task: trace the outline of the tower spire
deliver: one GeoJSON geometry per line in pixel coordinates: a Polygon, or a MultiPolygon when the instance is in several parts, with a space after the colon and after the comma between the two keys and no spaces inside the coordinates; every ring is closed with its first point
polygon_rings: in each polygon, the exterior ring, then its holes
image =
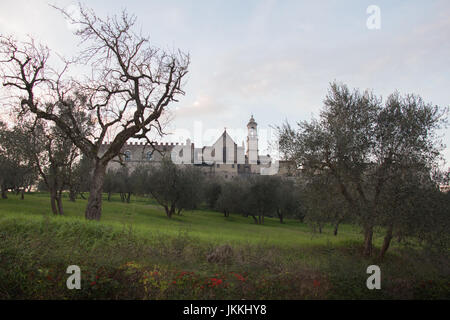
{"type": "Polygon", "coordinates": [[[247,153],[248,163],[251,164],[257,164],[258,162],[258,143],[257,128],[257,124],[252,114],[250,119],[247,125],[248,130],[247,143],[247,153]]]}

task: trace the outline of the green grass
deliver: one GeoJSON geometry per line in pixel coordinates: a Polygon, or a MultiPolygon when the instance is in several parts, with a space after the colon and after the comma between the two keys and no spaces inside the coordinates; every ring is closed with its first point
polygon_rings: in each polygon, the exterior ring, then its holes
{"type": "MultiPolygon", "coordinates": [[[[236,215],[225,218],[221,213],[204,210],[187,211],[170,219],[166,217],[164,210],[151,199],[134,197],[131,203],[122,203],[116,195],[111,202],[104,201],[101,221],[85,221],[84,216],[86,200],[79,199],[75,202],[64,200],[65,216],[51,215],[48,193],[26,194],[24,201],[10,194],[8,200],[0,200],[0,299],[231,299],[413,299],[449,299],[450,282],[448,257],[430,251],[394,244],[383,262],[361,256],[362,234],[357,226],[341,225],[338,236],[333,236],[331,227],[327,226],[321,234],[314,233],[308,225],[288,219],[281,225],[277,219],[265,218],[265,225],[255,225],[252,219],[236,215]],[[69,264],[79,265],[82,270],[82,290],[68,290],[65,285],[65,270],[69,264]],[[365,286],[367,265],[378,264],[382,271],[382,290],[369,291],[365,286]],[[229,245],[231,255],[219,253],[219,260],[210,260],[211,254],[229,245]],[[211,285],[212,278],[224,281],[219,285],[211,285]]],[[[382,242],[382,232],[375,235],[376,247],[382,242]]]]}
{"type": "MultiPolygon", "coordinates": [[[[218,243],[263,243],[285,247],[297,246],[301,245],[308,246],[334,244],[338,245],[350,241],[361,241],[361,233],[359,228],[348,225],[341,225],[339,237],[333,236],[331,226],[326,226],[321,234],[312,232],[311,228],[305,224],[295,220],[286,219],[284,224],[280,224],[279,219],[265,217],[264,225],[254,225],[252,218],[246,218],[239,215],[232,215],[226,219],[221,213],[204,210],[183,211],[181,216],[174,215],[172,219],[168,219],[163,208],[158,205],[153,199],[139,198],[134,198],[131,203],[122,203],[117,195],[110,202],[104,200],[101,223],[110,225],[116,228],[121,228],[125,225],[132,226],[139,235],[144,237],[156,233],[175,235],[181,230],[188,231],[191,236],[203,241],[218,243]]],[[[23,215],[33,215],[38,216],[47,215],[52,216],[49,205],[49,199],[47,194],[38,194],[34,195],[27,195],[23,201],[13,195],[6,201],[0,202],[0,215],[19,217],[23,215]]],[[[76,202],[64,201],[65,216],[57,219],[75,218],[84,219],[84,211],[87,201],[78,198],[76,202]]],[[[381,235],[375,240],[380,241],[381,235]]]]}

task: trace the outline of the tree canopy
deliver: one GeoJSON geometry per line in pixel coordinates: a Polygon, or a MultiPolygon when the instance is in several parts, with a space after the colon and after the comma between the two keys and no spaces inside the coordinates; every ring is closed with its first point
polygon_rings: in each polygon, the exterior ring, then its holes
{"type": "MultiPolygon", "coordinates": [[[[411,94],[403,96],[396,92],[392,94],[383,102],[381,98],[368,91],[351,90],[344,84],[332,83],[324,102],[319,119],[299,122],[296,130],[288,122],[278,128],[280,149],[286,159],[294,161],[303,174],[311,179],[320,175],[328,176],[330,191],[333,185],[337,187],[338,193],[348,204],[364,231],[364,253],[369,256],[372,252],[373,227],[382,224],[389,227],[385,239],[387,248],[391,237],[389,229],[400,227],[393,219],[387,219],[387,211],[382,209],[383,199],[393,195],[394,189],[389,188],[389,183],[395,179],[416,175],[420,172],[425,172],[428,177],[440,158],[442,144],[438,138],[437,131],[445,122],[448,109],[427,103],[419,96],[411,94]]],[[[416,180],[416,184],[421,185],[422,180],[416,180]]]]}

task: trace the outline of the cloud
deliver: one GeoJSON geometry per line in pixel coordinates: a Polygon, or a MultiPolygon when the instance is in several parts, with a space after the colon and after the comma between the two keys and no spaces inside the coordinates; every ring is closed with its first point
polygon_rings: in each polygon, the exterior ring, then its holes
{"type": "Polygon", "coordinates": [[[220,102],[215,99],[211,96],[206,94],[200,94],[196,96],[195,100],[186,105],[182,106],[178,106],[173,110],[174,116],[184,118],[188,117],[197,118],[200,116],[217,116],[221,114],[226,111],[225,106],[220,102]]]}
{"type": "MultiPolygon", "coordinates": [[[[385,96],[397,89],[402,93],[414,92],[439,105],[449,105],[450,44],[447,39],[450,32],[450,2],[446,0],[429,2],[412,1],[402,4],[380,1],[382,23],[380,31],[369,31],[365,26],[367,4],[343,4],[340,0],[313,2],[267,0],[242,2],[234,1],[216,2],[206,1],[189,3],[170,1],[128,2],[126,6],[130,13],[135,13],[144,34],[149,34],[153,44],[164,49],[168,46],[190,51],[192,59],[185,96],[171,108],[174,128],[191,127],[195,121],[202,121],[206,128],[243,128],[252,112],[262,127],[279,123],[287,118],[292,122],[310,119],[311,113],[318,113],[330,81],[336,80],[361,89],[373,89],[375,93],[385,96]]],[[[1,33],[14,33],[21,37],[30,32],[42,37],[51,48],[66,55],[76,52],[77,38],[73,37],[61,15],[47,4],[47,0],[32,1],[16,0],[3,7],[0,13],[1,33]]],[[[104,0],[89,4],[101,16],[118,13],[125,5],[119,1],[108,2],[104,0]]],[[[70,0],[54,0],[60,7],[75,8],[70,0]]],[[[444,141],[450,146],[450,132],[446,131],[444,141]]],[[[450,149],[446,148],[446,156],[448,160],[450,149]]]]}

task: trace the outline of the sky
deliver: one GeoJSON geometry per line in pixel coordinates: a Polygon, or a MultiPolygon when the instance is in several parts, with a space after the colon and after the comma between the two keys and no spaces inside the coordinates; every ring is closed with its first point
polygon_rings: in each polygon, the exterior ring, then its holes
{"type": "MultiPolygon", "coordinates": [[[[442,106],[450,106],[450,0],[415,1],[411,0],[383,1],[352,1],[324,0],[320,1],[282,0],[237,1],[233,0],[177,0],[115,1],[90,0],[82,3],[94,9],[99,16],[118,14],[123,8],[137,16],[139,26],[143,33],[149,35],[152,44],[167,50],[179,49],[190,54],[191,64],[184,89],[187,94],[170,107],[171,121],[166,129],[169,134],[163,140],[170,142],[184,142],[188,137],[199,147],[212,144],[225,128],[240,146],[247,136],[246,125],[252,113],[258,125],[260,154],[275,153],[275,127],[287,120],[292,124],[318,116],[331,81],[345,82],[350,88],[368,89],[385,98],[396,90],[403,94],[412,93],[421,95],[425,101],[442,106]],[[373,14],[366,9],[373,4],[379,8],[379,29],[368,28],[367,21],[373,14]]],[[[75,1],[22,0],[8,1],[0,0],[0,34],[13,34],[19,38],[31,35],[61,54],[69,55],[77,51],[77,39],[72,33],[72,28],[50,4],[69,9],[77,5],[75,1]]],[[[448,168],[450,161],[450,128],[439,131],[444,144],[448,146],[443,152],[448,168]]]]}

